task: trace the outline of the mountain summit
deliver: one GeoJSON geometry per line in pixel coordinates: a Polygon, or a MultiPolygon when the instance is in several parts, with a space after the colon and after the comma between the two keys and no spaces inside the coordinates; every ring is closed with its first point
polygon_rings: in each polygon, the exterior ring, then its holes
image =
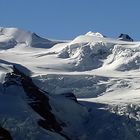
{"type": "Polygon", "coordinates": [[[133,41],[133,40],[129,35],[125,34],[120,34],[119,39],[119,40],[128,41],[133,41]]]}
{"type": "MultiPolygon", "coordinates": [[[[58,43],[57,41],[55,42],[48,39],[43,38],[39,36],[35,33],[33,33],[29,31],[25,31],[21,29],[15,28],[2,28],[1,26],[0,31],[0,39],[3,38],[1,39],[7,38],[8,42],[7,41],[7,45],[9,41],[9,43],[14,42],[12,43],[16,45],[19,44],[25,44],[25,46],[33,47],[38,48],[49,48],[58,43]]],[[[10,47],[11,46],[12,48],[12,45],[9,44],[8,46],[10,47]]],[[[5,48],[7,48],[6,46],[5,48]]]]}

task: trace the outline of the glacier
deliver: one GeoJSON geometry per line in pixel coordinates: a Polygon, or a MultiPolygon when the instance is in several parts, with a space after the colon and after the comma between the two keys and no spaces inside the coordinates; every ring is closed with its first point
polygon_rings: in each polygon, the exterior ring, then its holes
{"type": "Polygon", "coordinates": [[[121,34],[118,38],[110,38],[105,36],[100,33],[95,33],[91,31],[83,35],[78,36],[72,40],[63,40],[47,39],[29,31],[25,31],[17,28],[5,28],[1,27],[0,30],[0,119],[0,137],[7,140],[26,140],[98,140],[140,140],[140,53],[140,41],[134,41],[132,38],[125,34],[121,34]]]}

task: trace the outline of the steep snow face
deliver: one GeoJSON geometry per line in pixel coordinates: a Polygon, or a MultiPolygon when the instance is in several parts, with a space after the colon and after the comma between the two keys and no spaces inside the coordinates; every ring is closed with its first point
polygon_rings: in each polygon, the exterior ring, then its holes
{"type": "Polygon", "coordinates": [[[54,45],[58,43],[57,41],[51,41],[47,39],[41,37],[36,34],[29,31],[25,31],[21,29],[15,28],[2,28],[1,26],[0,31],[0,39],[1,45],[0,43],[0,48],[3,48],[1,44],[3,44],[3,46],[7,49],[15,47],[18,44],[16,43],[20,44],[24,44],[27,48],[27,46],[40,48],[50,48],[54,45]],[[7,45],[5,44],[3,43],[7,43],[7,45]]]}
{"type": "Polygon", "coordinates": [[[81,43],[71,44],[69,45],[61,51],[58,55],[58,57],[63,58],[68,58],[72,60],[73,60],[74,68],[74,69],[78,71],[82,71],[96,69],[102,66],[103,65],[103,61],[110,53],[110,49],[109,44],[101,42],[97,43],[91,42],[93,43],[81,43]]]}
{"type": "Polygon", "coordinates": [[[140,49],[139,47],[140,45],[139,44],[135,45],[115,45],[113,49],[112,48],[112,52],[108,57],[104,64],[105,67],[109,69],[112,69],[120,71],[121,71],[138,70],[140,66],[139,62],[140,52],[139,54],[140,49]]]}
{"type": "Polygon", "coordinates": [[[28,31],[26,31],[16,28],[0,28],[0,34],[3,35],[7,36],[8,37],[12,37],[19,43],[24,43],[22,42],[29,44],[30,44],[32,40],[31,35],[32,37],[32,33],[28,31]]]}
{"type": "Polygon", "coordinates": [[[33,33],[32,34],[32,42],[29,44],[33,47],[38,48],[50,48],[56,44],[58,43],[58,42],[47,40],[49,39],[45,39],[38,36],[37,34],[33,33]]]}
{"type": "Polygon", "coordinates": [[[99,35],[96,33],[89,33],[87,34],[76,38],[65,46],[63,49],[58,52],[58,57],[64,59],[71,60],[70,62],[72,65],[74,70],[79,71],[91,70],[99,68],[110,69],[114,70],[123,71],[134,70],[139,68],[139,46],[140,44],[135,42],[133,44],[128,42],[120,41],[116,41],[112,39],[104,38],[103,36],[99,35]]]}
{"type": "Polygon", "coordinates": [[[12,37],[7,37],[3,35],[0,35],[0,50],[4,49],[8,49],[12,48],[17,44],[16,40],[12,37]]]}
{"type": "Polygon", "coordinates": [[[107,86],[109,83],[109,78],[100,76],[90,75],[70,75],[72,76],[66,75],[54,75],[50,74],[52,75],[37,76],[34,80],[37,85],[44,90],[49,92],[52,94],[59,94],[68,92],[73,93],[74,93],[77,98],[93,98],[97,97],[101,95],[107,90],[107,86]],[[39,82],[40,81],[42,82],[39,82]]]}

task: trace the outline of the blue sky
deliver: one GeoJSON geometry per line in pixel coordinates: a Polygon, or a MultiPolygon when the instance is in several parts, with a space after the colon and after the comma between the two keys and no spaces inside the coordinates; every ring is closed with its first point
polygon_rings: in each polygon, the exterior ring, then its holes
{"type": "Polygon", "coordinates": [[[135,39],[140,41],[140,7],[139,9],[140,4],[140,0],[0,0],[0,26],[5,27],[16,27],[35,32],[44,37],[60,39],[72,39],[78,35],[83,34],[89,31],[97,31],[102,33],[105,35],[112,37],[117,37],[121,33],[127,33],[135,39]]]}

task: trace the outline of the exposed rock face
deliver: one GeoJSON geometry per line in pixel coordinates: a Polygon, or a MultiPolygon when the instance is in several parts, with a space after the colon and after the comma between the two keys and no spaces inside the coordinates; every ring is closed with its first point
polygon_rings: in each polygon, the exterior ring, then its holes
{"type": "MultiPolygon", "coordinates": [[[[6,77],[5,78],[6,82],[3,84],[5,88],[12,85],[21,86],[26,94],[27,98],[27,102],[30,107],[38,114],[42,117],[42,118],[37,121],[38,125],[47,130],[58,133],[60,135],[65,138],[65,139],[70,140],[62,131],[63,131],[63,129],[61,125],[62,121],[61,124],[56,118],[55,114],[53,114],[51,105],[49,101],[50,96],[47,92],[40,89],[35,85],[30,77],[25,75],[24,73],[19,70],[14,66],[13,67],[13,72],[11,73],[7,73],[6,77]]],[[[70,99],[77,101],[76,99],[72,99],[76,96],[72,96],[74,97],[70,97],[70,99]]],[[[0,130],[0,136],[1,134],[1,128],[0,130]]],[[[12,140],[10,139],[5,139],[8,140],[12,140]]],[[[64,123],[63,125],[65,125],[64,123]]]]}
{"type": "Polygon", "coordinates": [[[128,41],[134,42],[133,41],[133,40],[129,35],[121,33],[120,37],[119,35],[119,40],[128,41]]]}
{"type": "Polygon", "coordinates": [[[0,127],[0,140],[13,140],[11,135],[8,130],[4,129],[5,128],[0,127]]]}
{"type": "Polygon", "coordinates": [[[76,101],[74,102],[78,103],[76,96],[72,93],[63,93],[65,94],[60,94],[63,96],[70,99],[71,100],[76,101]]]}
{"type": "Polygon", "coordinates": [[[49,130],[52,131],[60,132],[62,129],[60,125],[56,120],[55,117],[51,111],[51,107],[49,103],[49,97],[46,96],[45,91],[40,90],[32,81],[32,79],[24,74],[20,71],[14,66],[13,69],[13,73],[8,73],[7,76],[10,80],[9,82],[5,83],[5,85],[7,84],[9,85],[14,84],[22,86],[24,90],[30,101],[28,103],[34,111],[35,111],[41,116],[45,119],[44,120],[42,119],[38,121],[38,124],[44,128],[49,130]]]}

